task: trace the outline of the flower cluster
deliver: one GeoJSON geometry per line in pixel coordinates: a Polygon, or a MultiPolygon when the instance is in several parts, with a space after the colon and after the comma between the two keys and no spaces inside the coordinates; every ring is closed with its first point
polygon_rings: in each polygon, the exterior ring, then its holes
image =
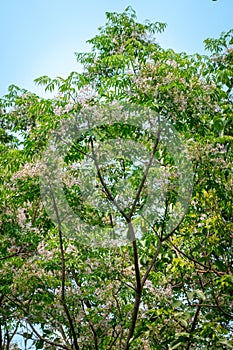
{"type": "Polygon", "coordinates": [[[39,175],[41,170],[41,165],[39,161],[33,164],[31,163],[28,163],[24,164],[20,170],[13,174],[12,178],[13,182],[15,180],[21,179],[24,179],[28,177],[30,177],[31,178],[39,175]]]}
{"type": "Polygon", "coordinates": [[[81,104],[83,107],[88,105],[88,101],[94,98],[97,98],[98,96],[97,92],[91,87],[91,86],[87,85],[85,86],[79,90],[79,93],[77,97],[77,102],[81,104]]]}
{"type": "Polygon", "coordinates": [[[62,116],[62,115],[70,112],[74,107],[74,105],[73,104],[69,102],[70,103],[68,103],[64,106],[54,106],[53,111],[56,116],[62,116]]]}

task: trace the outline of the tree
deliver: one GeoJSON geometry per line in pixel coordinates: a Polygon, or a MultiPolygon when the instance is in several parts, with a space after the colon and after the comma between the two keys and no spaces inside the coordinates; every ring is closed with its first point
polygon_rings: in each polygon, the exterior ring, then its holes
{"type": "Polygon", "coordinates": [[[43,98],[15,86],[9,87],[9,93],[1,99],[1,187],[2,191],[0,263],[3,279],[0,289],[1,330],[1,348],[8,349],[16,332],[38,349],[225,349],[232,348],[232,240],[233,236],[232,189],[232,49],[232,31],[225,33],[218,39],[206,39],[206,47],[211,50],[212,56],[179,54],[159,46],[153,36],[166,28],[164,23],[137,23],[135,12],[129,7],[122,14],[106,13],[107,23],[89,43],[93,46],[90,53],[77,53],[77,60],[84,65],[84,73],[72,72],[66,79],[59,77],[53,80],[44,75],[35,81],[58,94],[54,99],[43,98]],[[193,164],[194,180],[188,212],[178,212],[180,180],[187,179],[178,172],[185,158],[193,164]],[[177,131],[182,138],[184,147],[188,154],[173,152],[166,140],[166,134],[174,140],[177,131]],[[62,193],[73,212],[81,218],[82,224],[65,219],[69,213],[60,201],[60,184],[62,193]],[[154,212],[160,205],[160,210],[155,216],[146,208],[151,196],[158,199],[154,212]],[[60,130],[67,130],[71,119],[72,133],[65,131],[68,146],[61,142],[60,130]],[[93,236],[99,243],[106,231],[111,245],[92,243],[93,236]],[[119,235],[130,239],[127,244],[113,246],[119,235]],[[59,154],[63,160],[61,173],[55,168],[54,155],[60,160],[59,154]],[[121,145],[117,148],[119,138],[130,148],[130,155],[121,145]],[[150,111],[151,127],[142,126],[150,111]],[[90,190],[89,180],[94,180],[95,197],[90,190]],[[52,204],[52,216],[45,204],[45,200],[52,204]],[[92,127],[82,129],[80,125],[88,121],[92,127]],[[95,177],[90,176],[90,161],[95,171],[95,177]],[[57,191],[43,191],[51,185],[57,191]],[[160,184],[153,187],[153,178],[160,184]],[[135,143],[142,145],[139,153],[135,143]],[[78,170],[85,165],[89,171],[78,170]],[[140,227],[141,238],[136,238],[140,227]],[[72,139],[74,130],[77,136],[72,139]]]}

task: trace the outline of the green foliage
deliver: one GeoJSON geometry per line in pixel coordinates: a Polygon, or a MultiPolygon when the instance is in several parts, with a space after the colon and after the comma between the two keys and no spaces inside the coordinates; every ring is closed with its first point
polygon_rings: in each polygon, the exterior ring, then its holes
{"type": "MultiPolygon", "coordinates": [[[[177,349],[232,349],[233,295],[232,265],[233,215],[233,195],[232,142],[233,138],[232,75],[232,30],[221,34],[220,39],[206,39],[205,44],[211,56],[191,55],[163,49],[156,41],[154,35],[163,31],[167,25],[160,23],[138,23],[133,9],[129,7],[122,13],[106,13],[107,22],[89,42],[92,46],[91,52],[76,54],[77,59],[84,67],[83,73],[72,72],[67,78],[42,76],[34,81],[47,91],[56,93],[55,98],[44,98],[11,84],[7,95],[0,99],[0,181],[1,193],[0,216],[0,266],[2,279],[0,289],[0,349],[14,349],[14,335],[18,333],[37,349],[177,349]],[[60,125],[62,120],[77,116],[88,108],[95,108],[112,103],[129,103],[150,109],[166,118],[180,133],[194,167],[194,186],[187,214],[173,232],[164,237],[165,223],[177,200],[177,176],[173,157],[163,144],[159,143],[152,157],[168,176],[169,184],[163,214],[150,225],[144,223],[142,238],[121,247],[89,246],[78,239],[79,227],[75,237],[67,237],[47,214],[40,192],[41,159],[51,134],[60,125]]],[[[64,160],[67,176],[63,181],[63,190],[70,205],[90,226],[96,227],[114,229],[111,211],[102,211],[85,201],[89,193],[82,193],[78,170],[74,167],[88,156],[94,157],[94,143],[119,139],[136,141],[151,154],[156,140],[153,134],[128,124],[114,123],[110,126],[102,125],[83,133],[72,145],[64,160]]],[[[96,181],[96,187],[106,201],[111,197],[103,186],[105,182],[114,200],[119,197],[119,185],[125,180],[124,192],[128,200],[121,212],[115,210],[117,219],[135,225],[140,221],[140,210],[147,201],[148,189],[144,183],[134,207],[134,200],[143,178],[143,169],[123,154],[117,154],[103,166],[96,181]]],[[[126,234],[130,235],[130,224],[126,234]]]]}

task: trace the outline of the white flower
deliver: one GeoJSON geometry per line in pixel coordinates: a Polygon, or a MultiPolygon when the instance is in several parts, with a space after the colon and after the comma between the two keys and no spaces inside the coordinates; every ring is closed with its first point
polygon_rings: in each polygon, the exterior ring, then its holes
{"type": "Polygon", "coordinates": [[[24,228],[26,219],[27,219],[26,216],[26,209],[24,208],[18,208],[17,213],[18,224],[19,224],[21,228],[24,228]]]}
{"type": "Polygon", "coordinates": [[[62,107],[55,107],[53,110],[54,114],[58,116],[61,116],[62,114],[62,107]]]}
{"type": "Polygon", "coordinates": [[[38,162],[37,162],[34,164],[26,163],[21,169],[12,176],[12,180],[22,179],[22,178],[38,176],[40,173],[41,168],[41,164],[38,162]]]}

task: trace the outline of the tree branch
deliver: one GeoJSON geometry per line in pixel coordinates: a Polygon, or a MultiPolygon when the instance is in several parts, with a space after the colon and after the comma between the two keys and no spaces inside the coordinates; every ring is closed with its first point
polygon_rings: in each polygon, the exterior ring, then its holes
{"type": "Polygon", "coordinates": [[[134,263],[136,282],[136,293],[133,310],[128,334],[125,346],[125,350],[128,350],[130,345],[130,341],[133,336],[136,324],[139,309],[140,301],[141,303],[142,287],[141,280],[139,263],[137,245],[134,229],[131,220],[128,224],[131,237],[133,246],[134,258],[134,263]]]}
{"type": "MultiPolygon", "coordinates": [[[[191,336],[194,331],[195,330],[198,319],[199,313],[202,306],[203,305],[199,304],[196,310],[196,311],[193,321],[190,331],[190,334],[191,336]]],[[[192,344],[192,343],[191,339],[190,339],[187,345],[186,350],[189,350],[192,344]]]]}
{"type": "Polygon", "coordinates": [[[56,203],[56,201],[52,190],[51,189],[51,193],[53,204],[54,209],[56,214],[58,225],[59,240],[61,256],[62,264],[62,280],[61,297],[61,301],[68,320],[70,328],[74,343],[75,350],[79,350],[80,349],[77,341],[77,337],[74,326],[73,320],[69,311],[66,301],[65,288],[66,270],[65,259],[63,241],[63,237],[61,227],[61,221],[60,217],[56,203]]]}
{"type": "Polygon", "coordinates": [[[153,161],[155,154],[155,153],[157,149],[160,137],[161,131],[161,129],[158,130],[158,131],[156,140],[154,145],[153,150],[150,156],[149,161],[145,170],[145,172],[141,181],[140,185],[138,189],[132,206],[129,214],[129,218],[131,218],[133,214],[135,208],[141,193],[145,183],[148,173],[153,161]]]}
{"type": "Polygon", "coordinates": [[[32,330],[40,340],[41,340],[48,344],[55,346],[57,349],[57,347],[60,348],[67,350],[71,350],[72,349],[64,345],[62,345],[47,339],[42,336],[36,329],[29,320],[26,320],[26,321],[30,326],[32,330]]]}
{"type": "Polygon", "coordinates": [[[129,218],[126,214],[121,208],[115,200],[108,188],[102,176],[97,159],[96,155],[94,151],[94,146],[92,138],[90,138],[91,145],[93,158],[97,172],[99,178],[104,190],[107,197],[114,205],[126,220],[128,223],[129,218]]]}
{"type": "Polygon", "coordinates": [[[143,287],[150,273],[150,272],[154,265],[157,259],[162,246],[162,241],[160,240],[158,245],[154,256],[151,263],[146,272],[143,278],[142,279],[142,287],[143,287]]]}

